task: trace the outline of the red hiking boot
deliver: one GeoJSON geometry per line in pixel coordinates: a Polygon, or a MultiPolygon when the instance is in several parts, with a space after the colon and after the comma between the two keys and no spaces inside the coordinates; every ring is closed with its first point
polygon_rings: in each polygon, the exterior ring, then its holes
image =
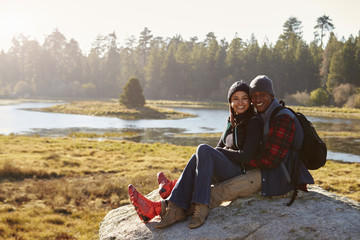
{"type": "Polygon", "coordinates": [[[172,190],[174,187],[177,181],[178,180],[174,180],[172,181],[166,178],[163,172],[162,171],[157,174],[157,177],[159,185],[159,193],[162,198],[165,199],[171,194],[172,190]]]}
{"type": "Polygon", "coordinates": [[[138,192],[135,187],[131,184],[128,187],[129,196],[133,206],[134,206],[137,213],[142,222],[147,223],[156,216],[160,214],[161,210],[161,202],[155,202],[148,199],[138,192]]]}

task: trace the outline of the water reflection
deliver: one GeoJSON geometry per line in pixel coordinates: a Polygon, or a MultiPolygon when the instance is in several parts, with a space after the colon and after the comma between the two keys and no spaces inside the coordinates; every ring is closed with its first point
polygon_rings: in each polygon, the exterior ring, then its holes
{"type": "Polygon", "coordinates": [[[358,139],[350,138],[345,139],[343,138],[326,138],[322,139],[324,140],[329,150],[330,149],[333,151],[338,151],[350,153],[355,154],[360,153],[360,145],[358,141],[360,141],[358,139]]]}
{"type": "Polygon", "coordinates": [[[360,156],[347,153],[335,152],[328,150],[327,153],[327,159],[338,160],[336,161],[352,162],[356,162],[360,163],[360,156]]]}
{"type": "MultiPolygon", "coordinates": [[[[123,120],[118,118],[89,116],[70,114],[49,113],[34,111],[28,109],[48,107],[58,103],[23,103],[15,105],[0,105],[0,134],[10,134],[10,133],[31,135],[36,134],[43,136],[65,136],[72,132],[96,133],[101,134],[107,132],[120,132],[135,131],[139,135],[129,139],[138,142],[153,142],[170,143],[180,145],[196,146],[201,143],[206,143],[213,146],[217,144],[224,127],[228,113],[228,109],[202,109],[176,108],[176,110],[198,115],[197,117],[184,119],[170,120],[123,120]],[[179,137],[178,133],[219,133],[218,137],[210,138],[192,137],[179,137]]],[[[360,158],[360,139],[324,138],[329,150],[328,157],[329,159],[358,162],[360,158]]],[[[336,119],[320,117],[308,117],[313,123],[318,131],[360,131],[360,120],[348,119],[336,119]]]]}
{"type": "Polygon", "coordinates": [[[173,128],[180,129],[187,133],[205,133],[222,132],[227,115],[227,110],[211,109],[188,109],[188,112],[199,116],[195,118],[191,118],[172,120],[161,119],[133,120],[125,120],[113,117],[101,117],[71,114],[50,113],[33,111],[28,110],[33,109],[49,107],[56,103],[24,103],[15,105],[4,105],[0,106],[0,134],[5,134],[16,133],[20,134],[35,133],[40,129],[54,129],[77,128],[101,129],[105,130],[110,129],[125,129],[123,128],[136,129],[163,128],[173,128]]]}

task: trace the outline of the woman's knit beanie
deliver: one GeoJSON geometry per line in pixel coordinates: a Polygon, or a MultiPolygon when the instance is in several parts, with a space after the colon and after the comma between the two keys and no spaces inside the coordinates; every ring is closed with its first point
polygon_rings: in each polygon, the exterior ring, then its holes
{"type": "Polygon", "coordinates": [[[232,84],[228,91],[228,95],[227,96],[229,104],[231,101],[231,97],[235,92],[240,91],[247,92],[245,93],[249,94],[249,87],[247,83],[246,83],[242,80],[240,81],[238,81],[232,84]]]}
{"type": "Polygon", "coordinates": [[[265,92],[271,95],[271,96],[275,96],[275,93],[273,87],[273,83],[271,79],[264,75],[258,75],[256,78],[251,81],[250,86],[250,95],[255,92],[265,92]]]}

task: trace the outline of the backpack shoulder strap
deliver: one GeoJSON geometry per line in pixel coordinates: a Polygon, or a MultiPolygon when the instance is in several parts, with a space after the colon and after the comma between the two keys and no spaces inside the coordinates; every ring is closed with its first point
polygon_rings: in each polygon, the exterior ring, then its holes
{"type": "MultiPolygon", "coordinates": [[[[288,180],[293,186],[293,193],[290,200],[286,205],[291,206],[295,200],[297,196],[298,192],[297,185],[298,185],[299,173],[300,165],[300,161],[298,160],[299,161],[294,161],[292,162],[293,166],[293,171],[291,175],[291,177],[283,161],[281,165],[286,176],[288,180]],[[290,177],[290,182],[289,180],[290,177]]],[[[271,120],[274,116],[277,116],[281,110],[286,109],[290,111],[283,111],[279,114],[287,114],[294,119],[295,117],[296,119],[296,114],[291,108],[285,107],[285,102],[282,100],[279,102],[282,106],[278,106],[272,113],[270,117],[271,120]]],[[[299,151],[295,148],[294,149],[295,151],[299,151]]]]}
{"type": "MultiPolygon", "coordinates": [[[[272,113],[270,117],[270,119],[271,119],[278,114],[281,110],[286,109],[287,109],[293,114],[296,116],[296,113],[290,108],[285,106],[285,104],[284,100],[280,100],[279,103],[281,105],[276,108],[275,109],[272,113]]],[[[284,111],[280,114],[287,114],[289,115],[286,111],[284,111]]],[[[292,117],[290,113],[290,118],[291,116],[293,119],[293,115],[292,117]]]]}
{"type": "Polygon", "coordinates": [[[271,119],[278,114],[281,110],[285,108],[284,106],[278,106],[278,108],[277,106],[271,114],[270,119],[271,119]]]}

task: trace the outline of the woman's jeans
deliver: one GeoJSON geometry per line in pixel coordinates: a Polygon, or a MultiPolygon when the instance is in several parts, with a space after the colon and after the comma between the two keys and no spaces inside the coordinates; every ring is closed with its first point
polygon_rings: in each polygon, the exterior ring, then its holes
{"type": "Polygon", "coordinates": [[[191,203],[196,203],[208,205],[210,201],[211,187],[213,176],[220,182],[227,180],[243,173],[242,167],[228,159],[223,153],[208,145],[202,144],[198,146],[196,153],[190,159],[183,172],[177,182],[168,200],[174,203],[178,206],[184,209],[188,209],[191,203]]]}

